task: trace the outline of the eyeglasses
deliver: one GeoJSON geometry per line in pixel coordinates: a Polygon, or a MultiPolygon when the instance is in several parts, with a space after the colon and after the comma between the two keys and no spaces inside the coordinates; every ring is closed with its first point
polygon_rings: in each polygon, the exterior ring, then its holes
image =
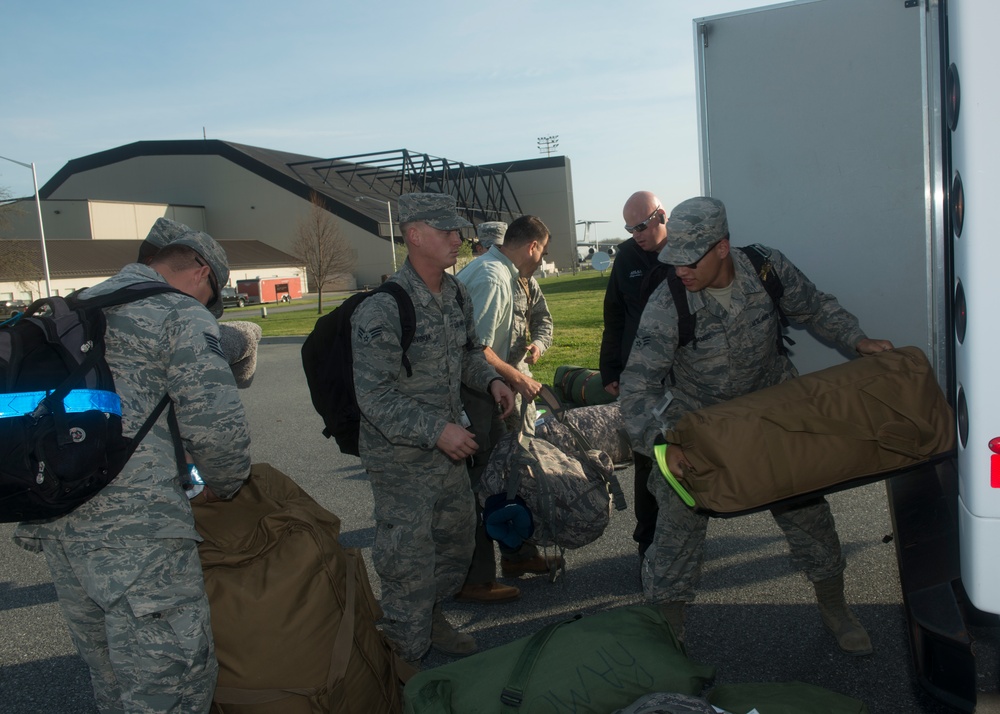
{"type": "Polygon", "coordinates": [[[630,233],[640,233],[646,230],[649,224],[658,214],[662,207],[658,206],[650,215],[647,219],[633,226],[626,225],[625,230],[630,233]]]}
{"type": "Polygon", "coordinates": [[[215,277],[214,272],[211,267],[198,256],[195,256],[195,260],[200,266],[209,267],[209,272],[208,274],[210,286],[213,292],[212,300],[209,304],[213,304],[218,301],[219,295],[218,286],[215,277]]]}

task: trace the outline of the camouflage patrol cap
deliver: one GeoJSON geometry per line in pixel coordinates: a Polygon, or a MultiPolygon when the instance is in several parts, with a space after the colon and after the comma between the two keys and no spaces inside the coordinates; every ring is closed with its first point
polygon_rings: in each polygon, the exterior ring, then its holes
{"type": "Polygon", "coordinates": [[[191,231],[191,228],[183,224],[160,216],[155,222],[140,247],[137,261],[145,263],[161,249],[184,233],[191,231]]]}
{"type": "Polygon", "coordinates": [[[211,313],[218,318],[223,314],[223,307],[221,293],[221,287],[227,285],[229,278],[229,269],[227,255],[219,243],[206,233],[199,231],[189,230],[170,242],[170,245],[183,245],[191,248],[197,252],[209,266],[215,278],[216,293],[214,301],[207,306],[211,313]]]}
{"type": "Polygon", "coordinates": [[[480,223],[477,229],[477,235],[481,243],[488,249],[494,245],[498,246],[503,245],[504,236],[508,228],[508,224],[504,222],[494,221],[480,223]]]}
{"type": "Polygon", "coordinates": [[[449,231],[471,226],[471,223],[458,215],[456,207],[456,198],[450,195],[435,193],[411,193],[401,195],[399,199],[399,223],[423,222],[439,230],[449,231]]]}
{"type": "Polygon", "coordinates": [[[720,200],[710,197],[695,197],[684,201],[673,208],[668,219],[668,237],[666,245],[659,255],[659,261],[668,265],[683,266],[695,263],[715,244],[728,235],[729,231],[725,206],[720,200]]]}
{"type": "Polygon", "coordinates": [[[181,235],[192,230],[190,227],[176,221],[162,217],[156,219],[145,240],[151,243],[158,248],[163,247],[181,235]]]}

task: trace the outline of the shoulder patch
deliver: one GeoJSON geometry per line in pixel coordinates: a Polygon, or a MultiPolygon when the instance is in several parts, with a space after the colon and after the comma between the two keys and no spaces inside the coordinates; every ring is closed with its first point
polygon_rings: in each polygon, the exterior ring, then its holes
{"type": "Polygon", "coordinates": [[[216,354],[228,363],[228,359],[221,345],[220,339],[215,335],[209,332],[202,332],[203,335],[210,350],[216,354]]]}
{"type": "Polygon", "coordinates": [[[383,328],[379,326],[369,329],[359,325],[356,329],[355,338],[360,344],[370,344],[373,340],[378,338],[383,333],[383,328]]]}

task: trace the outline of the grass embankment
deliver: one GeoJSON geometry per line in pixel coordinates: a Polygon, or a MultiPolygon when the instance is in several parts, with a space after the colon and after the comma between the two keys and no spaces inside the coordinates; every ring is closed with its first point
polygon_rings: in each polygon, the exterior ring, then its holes
{"type": "MultiPolygon", "coordinates": [[[[544,383],[551,384],[556,367],[567,364],[597,368],[601,335],[603,327],[603,300],[608,277],[587,271],[578,274],[543,279],[539,280],[553,318],[554,328],[554,343],[533,370],[535,378],[544,383]]],[[[232,319],[249,320],[262,326],[264,336],[292,336],[309,334],[319,316],[314,304],[299,310],[280,312],[270,310],[267,318],[260,318],[260,306],[226,310],[226,316],[232,319]]],[[[342,292],[323,297],[323,315],[339,305],[347,295],[342,292]]]]}

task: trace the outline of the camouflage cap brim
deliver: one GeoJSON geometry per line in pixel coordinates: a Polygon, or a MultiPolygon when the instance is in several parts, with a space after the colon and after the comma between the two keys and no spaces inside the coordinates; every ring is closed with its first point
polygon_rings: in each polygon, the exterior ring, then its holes
{"type": "Polygon", "coordinates": [[[728,236],[729,230],[725,206],[720,200],[710,197],[697,197],[686,200],[674,207],[670,214],[668,222],[668,236],[666,245],[660,253],[658,260],[663,263],[676,266],[692,265],[698,261],[717,243],[728,236]]]}
{"type": "Polygon", "coordinates": [[[472,224],[460,216],[457,211],[457,203],[455,197],[448,194],[432,193],[412,193],[400,195],[399,200],[399,223],[423,222],[438,230],[451,231],[471,226],[472,224]]]}

